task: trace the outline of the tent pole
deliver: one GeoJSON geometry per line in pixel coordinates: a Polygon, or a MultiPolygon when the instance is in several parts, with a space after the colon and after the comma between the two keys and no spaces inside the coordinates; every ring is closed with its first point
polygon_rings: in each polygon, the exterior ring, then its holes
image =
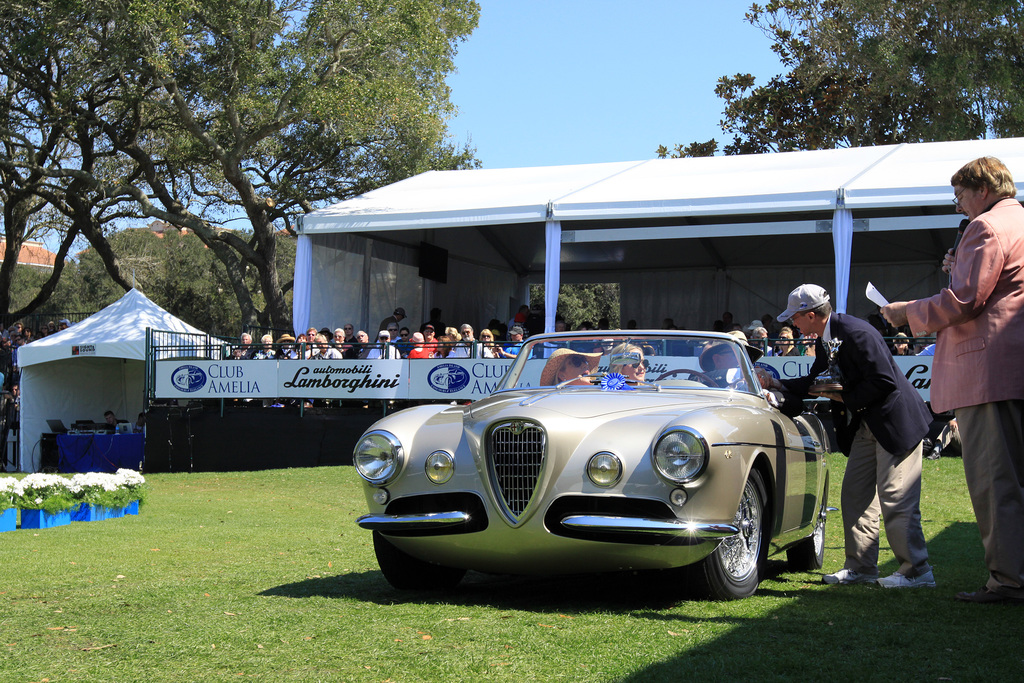
{"type": "Polygon", "coordinates": [[[547,219],[545,225],[546,252],[545,257],[545,332],[549,333],[554,331],[554,323],[557,312],[560,284],[560,258],[561,228],[560,221],[553,219],[553,204],[549,201],[547,209],[547,219]]]}

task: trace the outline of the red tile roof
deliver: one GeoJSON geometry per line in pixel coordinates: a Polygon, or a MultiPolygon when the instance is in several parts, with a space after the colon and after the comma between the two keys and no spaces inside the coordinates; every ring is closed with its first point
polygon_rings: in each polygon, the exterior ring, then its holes
{"type": "MultiPolygon", "coordinates": [[[[22,244],[17,263],[42,268],[52,269],[56,261],[56,254],[48,250],[41,242],[35,241],[27,241],[22,244]]],[[[2,263],[6,245],[5,240],[0,240],[0,263],[2,263]]]]}

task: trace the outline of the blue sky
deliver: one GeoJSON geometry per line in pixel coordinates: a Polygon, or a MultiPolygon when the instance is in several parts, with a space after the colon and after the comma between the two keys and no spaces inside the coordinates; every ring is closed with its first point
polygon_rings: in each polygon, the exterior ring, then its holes
{"type": "Polygon", "coordinates": [[[751,0],[719,0],[712,2],[689,0],[478,0],[482,10],[479,26],[460,48],[455,62],[459,72],[448,79],[459,114],[450,124],[450,133],[457,142],[471,142],[485,168],[497,168],[639,160],[655,157],[655,148],[716,138],[721,145],[726,139],[718,127],[723,106],[713,92],[718,77],[742,72],[754,74],[760,84],[782,70],[766,36],[743,20],[751,0]]]}

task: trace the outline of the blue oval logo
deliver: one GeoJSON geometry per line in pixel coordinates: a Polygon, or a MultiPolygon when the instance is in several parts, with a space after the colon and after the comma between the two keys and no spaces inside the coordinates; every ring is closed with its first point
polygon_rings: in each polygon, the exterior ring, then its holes
{"type": "Polygon", "coordinates": [[[171,377],[171,384],[178,390],[184,392],[195,392],[202,388],[207,383],[207,375],[200,367],[192,365],[185,365],[179,367],[172,372],[171,377]]]}
{"type": "Polygon", "coordinates": [[[767,371],[773,378],[777,379],[781,379],[781,374],[772,366],[761,362],[757,362],[753,364],[755,368],[761,368],[767,371]]]}
{"type": "Polygon", "coordinates": [[[466,369],[458,365],[449,363],[444,363],[436,366],[428,373],[427,380],[429,385],[437,391],[444,393],[456,393],[466,388],[470,382],[470,374],[466,369]]]}

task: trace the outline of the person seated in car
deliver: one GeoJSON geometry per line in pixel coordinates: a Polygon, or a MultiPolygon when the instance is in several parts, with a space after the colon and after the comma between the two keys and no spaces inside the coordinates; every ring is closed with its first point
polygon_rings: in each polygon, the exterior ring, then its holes
{"type": "MultiPolygon", "coordinates": [[[[735,345],[727,342],[709,344],[701,353],[699,363],[704,373],[716,381],[722,387],[742,388],[741,385],[745,385],[744,376],[741,370],[741,361],[735,345]]],[[[740,340],[752,362],[756,362],[763,354],[761,350],[748,344],[745,335],[740,331],[734,331],[729,334],[740,340]]]]}
{"type": "Polygon", "coordinates": [[[641,382],[646,382],[646,372],[649,367],[649,363],[644,357],[644,352],[642,348],[634,344],[625,343],[617,346],[611,350],[609,369],[609,373],[618,373],[624,376],[628,381],[641,382]]]}
{"type": "Polygon", "coordinates": [[[597,368],[600,358],[600,354],[588,354],[577,352],[567,348],[560,348],[553,351],[542,371],[540,381],[540,386],[557,385],[563,382],[569,382],[568,386],[591,386],[591,381],[583,376],[590,374],[597,368]]]}

